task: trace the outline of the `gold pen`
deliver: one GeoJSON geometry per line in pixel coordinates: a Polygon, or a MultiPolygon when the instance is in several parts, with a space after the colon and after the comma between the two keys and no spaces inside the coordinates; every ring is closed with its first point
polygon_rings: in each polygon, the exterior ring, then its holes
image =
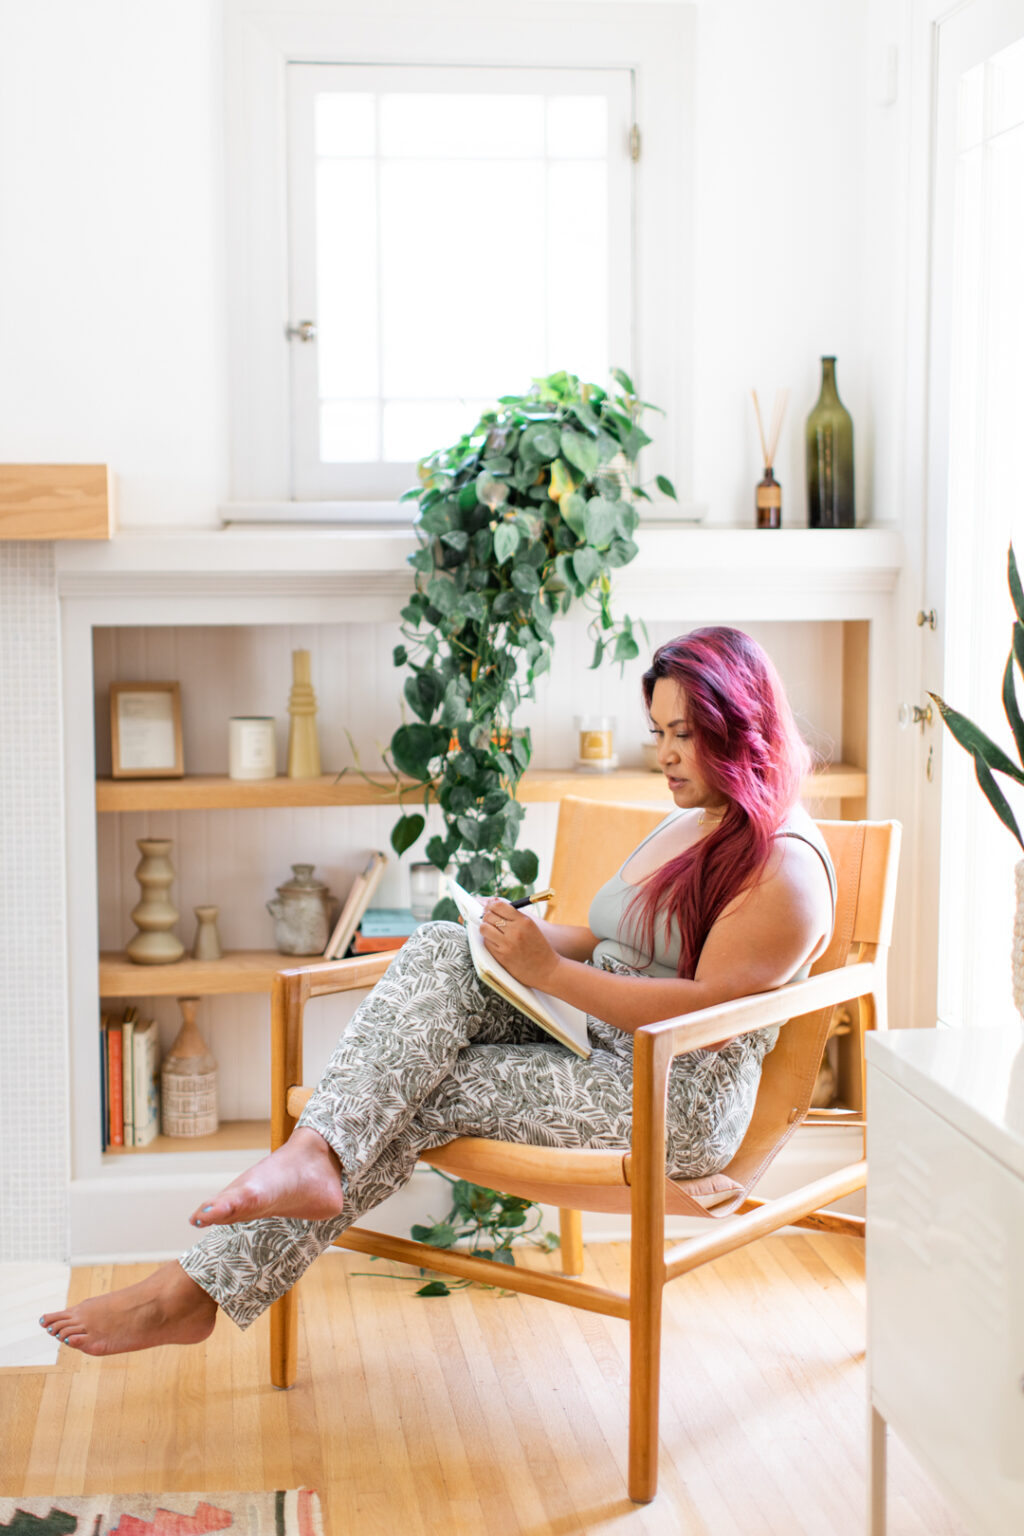
{"type": "Polygon", "coordinates": [[[554,889],[546,889],[531,896],[519,899],[509,904],[516,909],[521,909],[533,904],[552,899],[555,895],[554,889]]]}

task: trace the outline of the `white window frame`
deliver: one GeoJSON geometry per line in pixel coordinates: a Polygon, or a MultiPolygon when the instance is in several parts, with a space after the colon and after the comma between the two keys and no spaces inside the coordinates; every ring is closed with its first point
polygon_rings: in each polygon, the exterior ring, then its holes
{"type": "Polygon", "coordinates": [[[257,520],[409,523],[409,508],[394,502],[298,502],[291,499],[290,347],[285,338],[288,313],[287,65],[302,62],[533,67],[626,68],[633,72],[641,150],[633,181],[633,373],[640,392],[665,410],[665,429],[657,434],[658,470],[672,477],[682,502],[690,500],[692,388],[691,223],[695,18],[692,4],[604,3],[598,0],[552,5],[529,0],[486,13],[476,0],[443,0],[427,8],[380,0],[372,8],[346,0],[305,0],[286,9],[276,0],[225,0],[228,387],[230,396],[230,502],[221,510],[225,521],[257,520]]]}

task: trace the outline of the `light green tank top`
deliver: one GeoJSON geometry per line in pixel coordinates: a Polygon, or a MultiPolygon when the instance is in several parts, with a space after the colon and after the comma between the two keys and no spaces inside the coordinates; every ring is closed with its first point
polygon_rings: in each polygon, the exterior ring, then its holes
{"type": "MultiPolygon", "coordinates": [[[[617,872],[595,894],[589,910],[588,925],[599,941],[593,953],[593,964],[600,966],[606,957],[656,978],[677,978],[681,944],[676,923],[667,929],[663,923],[656,924],[654,957],[650,959],[641,945],[638,923],[628,909],[638,887],[623,880],[622,872],[637,852],[684,812],[676,809],[668,815],[628,857],[617,872]]],[[[820,856],[828,877],[832,904],[832,920],[829,927],[829,937],[834,923],[837,887],[835,873],[822,835],[814,822],[801,807],[795,807],[776,835],[794,837],[808,843],[820,856]]],[[[791,980],[802,980],[809,971],[809,961],[791,980]]]]}

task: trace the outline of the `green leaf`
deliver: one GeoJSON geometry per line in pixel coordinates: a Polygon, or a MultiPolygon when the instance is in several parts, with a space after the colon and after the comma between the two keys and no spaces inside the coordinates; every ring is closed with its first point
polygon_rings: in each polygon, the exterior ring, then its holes
{"type": "Polygon", "coordinates": [[[583,547],[575,552],[572,557],[573,569],[577,579],[586,590],[596,579],[600,572],[602,563],[599,554],[594,550],[588,547],[583,547]]]}
{"type": "Polygon", "coordinates": [[[563,496],[559,504],[560,515],[565,522],[580,539],[585,538],[585,515],[587,504],[586,499],[580,492],[576,491],[563,496]]]}
{"type": "Polygon", "coordinates": [[[400,667],[405,665],[408,660],[408,653],[406,647],[400,644],[393,648],[393,663],[395,667],[400,667]]]}
{"type": "Polygon", "coordinates": [[[471,511],[478,504],[476,485],[471,481],[460,488],[457,499],[459,510],[463,512],[471,511]]]}
{"type": "Polygon", "coordinates": [[[435,835],[429,839],[425,849],[427,859],[439,869],[443,870],[449,862],[449,849],[447,840],[439,835],[435,835]]]}
{"type": "Polygon", "coordinates": [[[537,463],[548,462],[557,457],[560,449],[560,439],[558,429],[548,421],[536,422],[525,430],[520,441],[520,455],[537,463]]]}
{"type": "Polygon", "coordinates": [[[603,638],[599,637],[595,642],[595,648],[593,658],[590,666],[590,670],[596,670],[601,664],[605,646],[605,642],[603,638]]]}
{"type": "Polygon", "coordinates": [[[1024,595],[1013,548],[1011,542],[1008,552],[1008,580],[1011,596],[1018,621],[1024,625],[1024,595]]]}
{"type": "Polygon", "coordinates": [[[415,551],[407,557],[410,565],[419,572],[428,573],[434,571],[434,559],[432,550],[428,547],[424,547],[415,551]]]}
{"type": "Polygon", "coordinates": [[[444,616],[450,616],[458,610],[460,594],[453,581],[449,578],[438,575],[431,580],[427,588],[427,596],[430,603],[444,616]]]}
{"type": "Polygon", "coordinates": [[[1014,647],[1011,648],[1003,675],[1002,694],[1005,713],[1013,733],[1019,757],[1024,765],[1024,723],[1016,700],[1013,663],[1014,665],[1014,647]]]}
{"type": "Polygon", "coordinates": [[[391,754],[398,771],[420,781],[430,778],[429,763],[444,752],[449,738],[447,732],[435,726],[418,723],[400,726],[391,739],[391,754]]]}
{"type": "Polygon", "coordinates": [[[494,548],[495,560],[499,565],[504,563],[512,557],[519,548],[520,540],[520,532],[513,522],[501,522],[494,531],[494,548]]]}
{"type": "Polygon", "coordinates": [[[497,479],[484,469],[476,478],[476,493],[478,501],[489,507],[493,511],[497,511],[508,499],[509,489],[507,485],[497,479]]]}
{"type": "Polygon", "coordinates": [[[1015,818],[1007,800],[980,752],[976,750],[973,754],[977,781],[1002,822],[1013,834],[1024,851],[1024,842],[1015,818]]]}
{"type": "Polygon", "coordinates": [[[539,862],[535,853],[526,849],[515,849],[509,856],[509,864],[517,878],[525,885],[530,885],[536,880],[539,868],[539,862]]]}
{"type": "Polygon", "coordinates": [[[414,1294],[423,1297],[432,1297],[447,1296],[451,1294],[449,1287],[444,1281],[436,1280],[428,1283],[418,1289],[414,1294]]]}
{"type": "Polygon", "coordinates": [[[445,921],[458,922],[460,917],[459,909],[453,899],[444,896],[433,908],[431,914],[431,921],[445,921]]]}
{"type": "Polygon", "coordinates": [[[679,500],[672,481],[662,475],[656,475],[656,482],[658,489],[666,496],[674,500],[679,500]]]}
{"type": "Polygon", "coordinates": [[[629,375],[622,370],[617,368],[612,368],[610,371],[611,375],[622,388],[630,395],[636,396],[636,389],[629,375]]]}
{"type": "Polygon", "coordinates": [[[640,655],[640,649],[631,632],[623,631],[618,635],[613,652],[613,659],[620,663],[634,659],[640,655]]]}
{"type": "Polygon", "coordinates": [[[513,1254],[510,1249],[503,1247],[499,1247],[488,1256],[496,1262],[509,1266],[515,1266],[515,1259],[513,1254]]]}
{"type": "Polygon", "coordinates": [[[410,1228],[412,1238],[418,1242],[426,1243],[439,1248],[449,1248],[456,1241],[457,1235],[455,1228],[447,1221],[436,1223],[429,1227],[417,1224],[410,1228]]]}
{"type": "Polygon", "coordinates": [[[574,430],[568,426],[562,428],[560,439],[561,455],[584,474],[585,478],[592,478],[596,473],[600,463],[600,453],[596,440],[588,434],[574,430]]]}
{"type": "Polygon", "coordinates": [[[420,813],[409,816],[403,815],[391,830],[391,844],[396,854],[400,857],[416,842],[424,829],[425,819],[420,813]]]}
{"type": "Polygon", "coordinates": [[[518,591],[528,595],[532,595],[538,592],[540,587],[540,580],[536,570],[531,564],[521,563],[514,566],[512,573],[512,584],[518,591]]]}
{"type": "Polygon", "coordinates": [[[424,669],[407,678],[404,684],[403,693],[410,706],[421,720],[429,721],[443,695],[443,685],[437,673],[430,669],[424,669]]]}
{"type": "Polygon", "coordinates": [[[442,534],[441,543],[448,548],[458,553],[465,554],[469,543],[469,534],[462,529],[442,534]]]}
{"type": "Polygon", "coordinates": [[[930,697],[934,700],[946,725],[957,742],[971,755],[980,754],[989,770],[1005,772],[1019,783],[1024,784],[1024,772],[983,732],[964,716],[947,705],[940,696],[931,692],[930,697]]]}
{"type": "Polygon", "coordinates": [[[608,548],[616,532],[618,520],[618,506],[613,502],[599,496],[591,498],[585,505],[585,531],[588,542],[601,550],[608,548]]]}
{"type": "Polygon", "coordinates": [[[622,438],[622,448],[627,458],[631,461],[635,460],[642,448],[650,444],[652,440],[640,427],[634,424],[622,438]]]}

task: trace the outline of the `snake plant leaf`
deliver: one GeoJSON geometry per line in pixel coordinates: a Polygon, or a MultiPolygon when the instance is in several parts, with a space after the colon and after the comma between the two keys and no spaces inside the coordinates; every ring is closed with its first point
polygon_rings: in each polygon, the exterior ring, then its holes
{"type": "Polygon", "coordinates": [[[1004,772],[1019,783],[1024,784],[1024,771],[1013,762],[1006,753],[983,732],[962,714],[951,708],[938,694],[930,693],[944,722],[957,742],[972,756],[977,752],[990,770],[1004,772]]]}
{"type": "Polygon", "coordinates": [[[1018,622],[1014,624],[1013,635],[1013,650],[1019,668],[1024,676],[1024,625],[1018,622]]]}
{"type": "MultiPolygon", "coordinates": [[[[1024,765],[1024,719],[1021,715],[1015,695],[1014,662],[1015,645],[1010,651],[1004,672],[1002,691],[1004,709],[1013,733],[1019,757],[1024,765]]],[[[1020,627],[1015,625],[1015,630],[1020,627]]]]}
{"type": "Polygon", "coordinates": [[[1021,583],[1012,543],[1011,542],[1008,552],[1008,583],[1018,621],[1024,625],[1024,590],[1021,583]]]}
{"type": "Polygon", "coordinates": [[[980,752],[976,750],[973,754],[977,781],[1002,822],[1013,834],[1024,852],[1024,841],[1011,808],[1006,798],[980,752]]]}

